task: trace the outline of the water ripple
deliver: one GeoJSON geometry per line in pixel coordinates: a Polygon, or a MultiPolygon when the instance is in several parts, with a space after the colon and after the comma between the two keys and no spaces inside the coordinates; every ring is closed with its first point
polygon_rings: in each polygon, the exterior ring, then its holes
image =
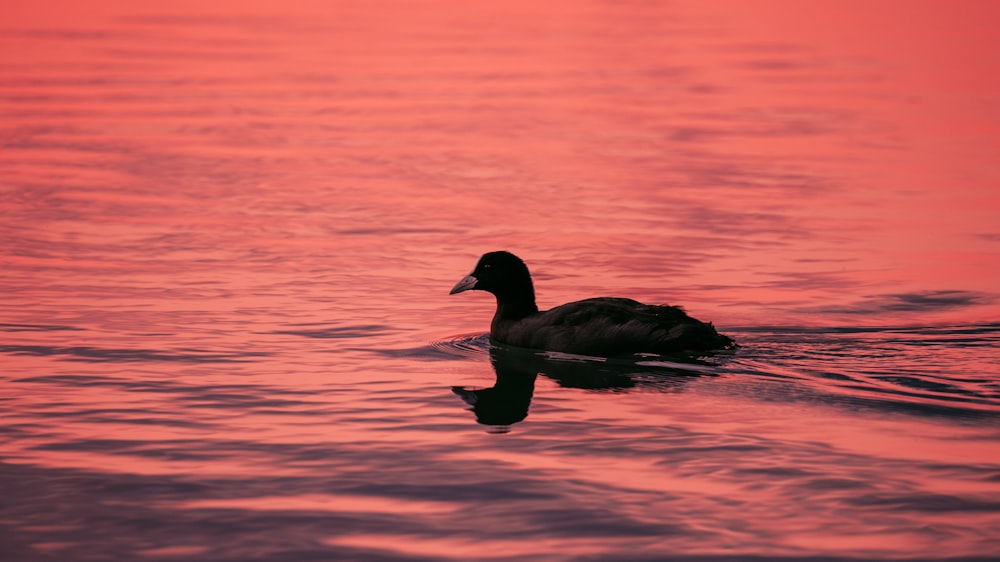
{"type": "Polygon", "coordinates": [[[963,417],[996,417],[1000,412],[1000,387],[993,376],[1000,361],[1000,323],[968,326],[921,327],[848,327],[832,328],[756,327],[737,330],[745,344],[728,370],[736,376],[753,376],[797,382],[795,386],[786,387],[789,396],[807,394],[816,399],[837,403],[862,404],[919,414],[940,414],[963,417]],[[970,347],[979,349],[975,355],[966,352],[970,347]]]}
{"type": "Polygon", "coordinates": [[[490,337],[488,333],[477,333],[473,334],[466,334],[454,336],[433,342],[431,346],[440,352],[458,357],[479,357],[488,354],[491,347],[490,337]]]}
{"type": "Polygon", "coordinates": [[[82,331],[84,329],[70,326],[58,325],[26,324],[22,324],[0,323],[0,331],[7,332],[38,332],[61,331],[82,331]]]}
{"type": "Polygon", "coordinates": [[[142,349],[121,349],[84,346],[16,345],[0,345],[0,353],[8,353],[16,355],[51,356],[63,356],[70,360],[92,362],[136,362],[159,361],[202,363],[226,363],[251,361],[255,358],[270,355],[266,352],[253,351],[239,352],[223,352],[195,349],[184,349],[175,351],[142,349]]]}

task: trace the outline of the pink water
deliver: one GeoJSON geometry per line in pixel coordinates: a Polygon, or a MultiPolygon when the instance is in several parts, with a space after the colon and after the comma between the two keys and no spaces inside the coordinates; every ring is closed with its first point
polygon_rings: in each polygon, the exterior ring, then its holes
{"type": "Polygon", "coordinates": [[[0,340],[0,560],[127,560],[983,560],[1000,553],[1000,308],[999,298],[1000,66],[992,2],[876,2],[295,2],[264,0],[239,3],[11,2],[0,27],[0,340]],[[600,294],[679,304],[741,342],[741,347],[692,365],[655,357],[637,364],[584,361],[491,348],[485,335],[494,306],[488,294],[446,294],[486,250],[514,250],[532,269],[542,308],[600,294]]]}

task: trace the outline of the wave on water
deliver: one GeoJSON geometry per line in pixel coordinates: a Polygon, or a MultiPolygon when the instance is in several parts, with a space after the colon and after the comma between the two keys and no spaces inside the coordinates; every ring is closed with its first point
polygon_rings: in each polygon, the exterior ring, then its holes
{"type": "Polygon", "coordinates": [[[488,355],[492,346],[489,333],[474,333],[454,336],[432,342],[431,347],[440,352],[458,357],[476,357],[488,355]]]}
{"type": "Polygon", "coordinates": [[[89,346],[16,345],[0,345],[0,352],[14,355],[51,356],[74,361],[97,362],[139,362],[164,361],[198,363],[222,363],[245,362],[269,355],[269,353],[260,351],[220,352],[198,349],[162,350],[139,348],[108,348],[89,346]]]}
{"type": "Polygon", "coordinates": [[[392,358],[408,358],[430,360],[460,360],[488,356],[491,346],[488,332],[487,333],[465,334],[434,341],[429,344],[410,348],[351,348],[355,351],[369,352],[392,358]]]}
{"type": "Polygon", "coordinates": [[[792,396],[842,405],[874,407],[909,413],[966,417],[1000,417],[1000,323],[962,326],[797,328],[793,327],[752,327],[733,330],[743,346],[726,371],[771,396],[792,396]],[[756,385],[762,379],[790,383],[785,385],[756,385]]]}

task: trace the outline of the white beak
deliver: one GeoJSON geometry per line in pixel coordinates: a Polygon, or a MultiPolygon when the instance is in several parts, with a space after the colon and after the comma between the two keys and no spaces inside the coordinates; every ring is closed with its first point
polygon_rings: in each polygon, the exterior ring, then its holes
{"type": "Polygon", "coordinates": [[[477,283],[478,283],[478,279],[472,275],[468,275],[459,281],[451,290],[449,294],[456,294],[465,291],[469,290],[474,289],[477,283]]]}

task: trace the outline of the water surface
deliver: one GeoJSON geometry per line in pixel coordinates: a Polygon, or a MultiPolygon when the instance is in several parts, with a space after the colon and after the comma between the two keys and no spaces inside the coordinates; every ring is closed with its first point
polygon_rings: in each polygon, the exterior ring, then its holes
{"type": "Polygon", "coordinates": [[[621,3],[260,2],[237,5],[33,2],[12,5],[0,29],[0,372],[0,551],[4,560],[983,560],[1000,553],[1000,306],[998,302],[998,77],[991,3],[928,3],[850,5],[787,2],[621,3]],[[613,361],[493,347],[485,334],[495,303],[484,293],[446,294],[483,251],[515,251],[531,266],[542,308],[602,294],[678,304],[740,341],[741,347],[703,358],[653,357],[613,361]]]}

